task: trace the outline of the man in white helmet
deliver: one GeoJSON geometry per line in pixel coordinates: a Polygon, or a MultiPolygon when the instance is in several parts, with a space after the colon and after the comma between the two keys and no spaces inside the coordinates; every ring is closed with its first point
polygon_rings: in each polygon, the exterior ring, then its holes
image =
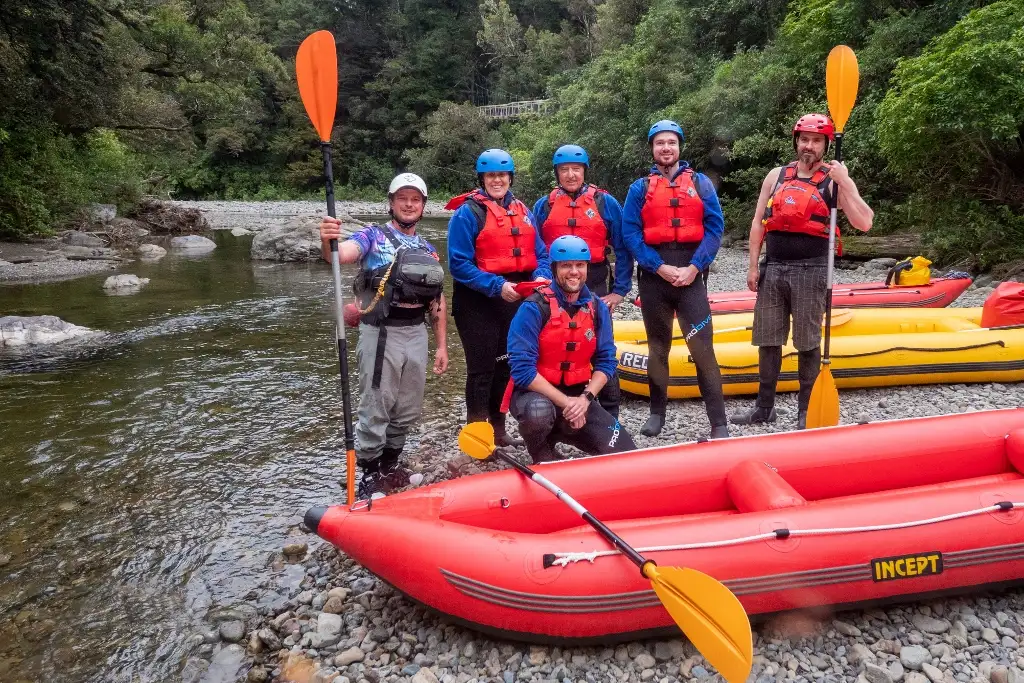
{"type": "Polygon", "coordinates": [[[415,232],[427,199],[427,187],[422,178],[409,172],[396,175],[388,190],[390,221],[383,225],[370,225],[350,235],[343,235],[339,219],[324,216],[320,225],[323,258],[330,260],[329,240],[348,238],[339,242],[340,263],[359,263],[360,271],[353,284],[360,313],[357,361],[360,384],[360,399],[355,429],[357,459],[362,475],[356,496],[362,500],[422,481],[422,476],[399,464],[407,433],[421,415],[428,359],[427,318],[435,333],[436,347],[433,368],[435,375],[445,373],[449,362],[446,342],[447,308],[442,288],[444,276],[436,248],[415,232]]]}

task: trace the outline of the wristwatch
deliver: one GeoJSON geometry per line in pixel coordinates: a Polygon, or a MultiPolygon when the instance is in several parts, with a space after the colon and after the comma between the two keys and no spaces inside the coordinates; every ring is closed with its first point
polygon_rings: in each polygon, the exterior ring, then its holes
{"type": "Polygon", "coordinates": [[[582,394],[586,397],[587,397],[588,401],[592,403],[596,398],[596,397],[591,391],[587,390],[582,394]]]}

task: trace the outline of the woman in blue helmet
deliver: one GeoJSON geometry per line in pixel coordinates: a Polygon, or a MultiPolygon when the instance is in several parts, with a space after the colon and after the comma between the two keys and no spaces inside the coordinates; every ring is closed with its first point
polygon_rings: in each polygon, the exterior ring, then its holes
{"type": "Polygon", "coordinates": [[[515,169],[512,157],[504,150],[488,149],[477,158],[476,167],[479,188],[462,196],[464,202],[451,218],[448,227],[449,267],[454,281],[453,300],[453,316],[465,353],[467,366],[466,397],[468,421],[489,421],[494,427],[497,445],[517,445],[505,432],[505,417],[500,408],[509,373],[506,343],[509,326],[521,300],[514,284],[534,280],[551,278],[547,252],[531,211],[510,192],[515,169]]]}
{"type": "Polygon", "coordinates": [[[508,352],[514,386],[510,406],[534,463],[558,459],[555,443],[568,442],[589,454],[603,454],[636,449],[633,439],[623,426],[595,400],[607,382],[616,376],[616,354],[609,308],[585,286],[591,254],[585,240],[567,234],[554,240],[549,250],[555,281],[538,289],[527,298],[514,317],[508,335],[508,352]]]}
{"type": "Polygon", "coordinates": [[[647,133],[654,163],[648,175],[635,181],[629,188],[623,210],[623,239],[639,266],[638,284],[642,313],[649,344],[648,376],[651,414],[640,433],[655,437],[663,427],[667,405],[668,355],[672,342],[672,321],[677,319],[696,369],[697,380],[711,427],[711,438],[729,437],[720,370],[714,351],[711,311],[707,296],[705,274],[718,252],[724,227],[723,216],[714,186],[707,177],[694,171],[679,155],[685,134],[675,121],[663,120],[654,124],[647,133]]]}

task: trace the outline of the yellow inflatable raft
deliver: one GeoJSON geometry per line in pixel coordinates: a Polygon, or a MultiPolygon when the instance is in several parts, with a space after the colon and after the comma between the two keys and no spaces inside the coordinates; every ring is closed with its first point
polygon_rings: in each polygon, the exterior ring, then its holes
{"type": "MultiPolygon", "coordinates": [[[[832,373],[839,388],[854,388],[939,383],[1002,382],[1024,380],[1024,325],[988,329],[980,326],[982,308],[908,309],[846,309],[834,310],[831,343],[832,373]]],[[[758,351],[751,343],[752,313],[714,315],[715,352],[722,371],[724,392],[729,395],[756,394],[758,387],[758,351]]],[[[649,396],[647,381],[648,348],[643,323],[638,321],[615,321],[615,333],[621,389],[634,394],[649,396]]],[[[677,324],[669,357],[669,398],[699,397],[694,367],[677,324]]],[[[790,344],[783,348],[783,364],[778,390],[797,391],[797,353],[790,344]]]]}

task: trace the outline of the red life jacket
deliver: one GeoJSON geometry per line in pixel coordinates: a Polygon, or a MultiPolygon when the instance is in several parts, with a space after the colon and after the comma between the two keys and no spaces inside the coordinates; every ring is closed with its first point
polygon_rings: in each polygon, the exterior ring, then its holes
{"type": "Polygon", "coordinates": [[[549,194],[549,213],[541,227],[542,238],[548,247],[560,236],[573,235],[580,237],[587,243],[591,254],[590,263],[603,263],[606,259],[606,248],[609,243],[607,227],[597,208],[596,199],[597,193],[605,191],[591,185],[574,200],[563,189],[557,188],[549,194]]]}
{"type": "MultiPolygon", "coordinates": [[[[784,167],[781,171],[763,215],[762,222],[768,232],[776,231],[807,234],[825,239],[829,239],[830,217],[830,209],[828,200],[830,180],[828,176],[829,166],[821,165],[816,169],[810,178],[797,178],[797,163],[793,162],[784,167]]],[[[842,246],[837,225],[836,231],[838,254],[842,256],[842,246]]]]}
{"type": "Polygon", "coordinates": [[[531,272],[537,267],[537,257],[535,251],[536,230],[530,221],[527,206],[517,199],[513,199],[507,210],[481,190],[476,190],[467,197],[486,210],[485,223],[475,240],[475,258],[477,267],[484,271],[496,274],[531,272]]]}
{"type": "Polygon", "coordinates": [[[694,184],[695,175],[692,169],[687,168],[672,182],[659,173],[650,174],[645,203],[641,210],[644,242],[649,245],[654,245],[677,242],[682,243],[700,242],[704,235],[703,219],[704,209],[703,202],[694,184]]]}
{"type": "Polygon", "coordinates": [[[574,317],[570,318],[569,313],[559,305],[556,295],[550,287],[541,287],[532,295],[542,310],[543,317],[545,307],[551,312],[539,335],[537,372],[554,385],[571,385],[588,382],[592,375],[592,359],[597,349],[596,310],[593,299],[577,311],[574,317]]]}

